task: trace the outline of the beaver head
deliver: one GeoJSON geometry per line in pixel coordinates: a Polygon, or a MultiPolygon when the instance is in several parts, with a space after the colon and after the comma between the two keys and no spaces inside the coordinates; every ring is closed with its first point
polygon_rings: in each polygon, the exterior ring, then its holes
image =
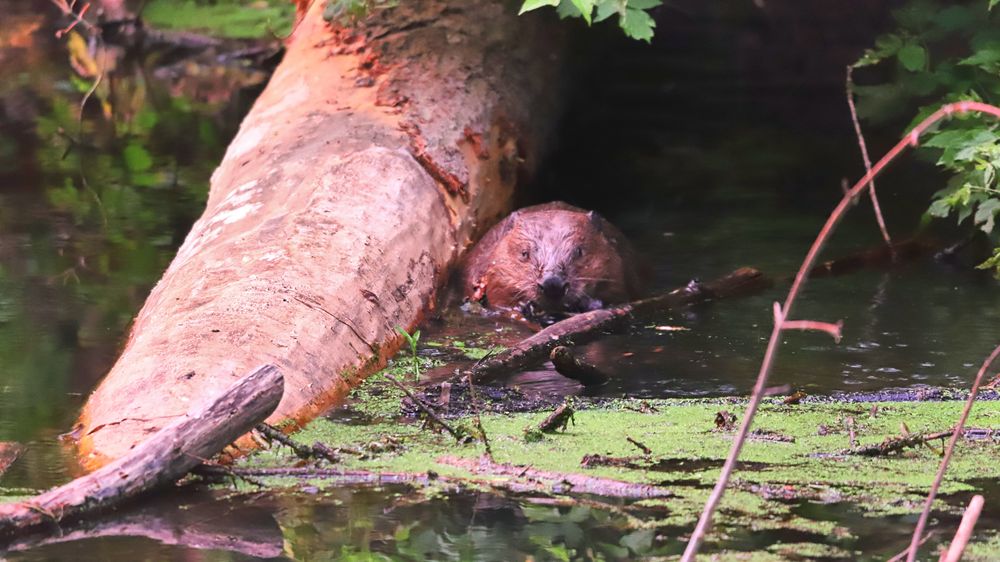
{"type": "Polygon", "coordinates": [[[584,311],[602,307],[607,303],[628,300],[635,291],[630,248],[618,230],[600,216],[562,203],[554,203],[529,208],[515,212],[491,230],[470,256],[469,264],[472,298],[484,297],[489,306],[518,307],[533,315],[584,311]]]}

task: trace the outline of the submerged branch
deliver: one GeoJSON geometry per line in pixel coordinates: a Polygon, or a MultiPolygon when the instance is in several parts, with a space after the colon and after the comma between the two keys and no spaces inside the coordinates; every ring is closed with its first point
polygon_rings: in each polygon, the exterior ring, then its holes
{"type": "Polygon", "coordinates": [[[704,284],[693,283],[665,294],[606,309],[601,309],[575,315],[553,324],[502,352],[496,354],[475,365],[471,371],[472,377],[478,381],[496,377],[504,373],[516,371],[547,360],[554,348],[572,343],[580,343],[602,331],[614,328],[630,319],[633,315],[686,306],[701,302],[741,295],[757,293],[771,286],[772,281],[754,268],[741,268],[714,281],[704,284]]]}

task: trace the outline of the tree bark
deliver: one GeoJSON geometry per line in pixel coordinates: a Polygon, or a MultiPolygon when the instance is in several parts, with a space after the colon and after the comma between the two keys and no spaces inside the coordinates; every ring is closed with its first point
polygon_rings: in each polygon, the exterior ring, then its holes
{"type": "Polygon", "coordinates": [[[119,457],[201,396],[218,393],[249,368],[265,361],[279,366],[287,379],[285,396],[269,423],[306,422],[342,399],[364,377],[382,367],[403,342],[395,328],[413,329],[458,257],[473,239],[507,211],[517,179],[532,170],[554,116],[558,39],[543,24],[544,16],[518,17],[510,3],[483,0],[403,2],[398,8],[379,10],[356,30],[332,29],[321,19],[322,2],[314,2],[293,34],[285,58],[244,122],[213,177],[207,206],[136,319],[119,361],[90,397],[81,414],[79,451],[83,465],[91,469],[119,457]]]}
{"type": "Polygon", "coordinates": [[[126,455],[96,471],[28,500],[0,506],[0,538],[51,524],[57,525],[64,520],[74,520],[117,507],[126,501],[146,492],[173,482],[218,453],[235,439],[255,426],[275,409],[283,393],[284,383],[281,373],[273,365],[265,365],[244,377],[209,403],[152,435],[126,455]]]}

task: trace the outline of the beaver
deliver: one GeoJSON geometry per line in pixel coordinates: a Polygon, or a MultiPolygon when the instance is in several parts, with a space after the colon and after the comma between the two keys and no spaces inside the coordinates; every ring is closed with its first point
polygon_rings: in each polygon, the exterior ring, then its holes
{"type": "Polygon", "coordinates": [[[554,202],[519,209],[488,231],[467,257],[462,277],[463,292],[469,300],[478,301],[489,307],[517,308],[529,316],[587,311],[638,297],[641,289],[634,251],[625,236],[614,226],[598,214],[561,202],[554,202]]]}

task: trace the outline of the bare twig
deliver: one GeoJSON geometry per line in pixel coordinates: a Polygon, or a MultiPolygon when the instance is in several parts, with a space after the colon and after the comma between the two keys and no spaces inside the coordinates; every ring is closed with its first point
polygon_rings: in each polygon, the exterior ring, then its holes
{"type": "Polygon", "coordinates": [[[852,447],[844,452],[844,454],[863,456],[883,456],[902,451],[908,448],[916,447],[938,439],[943,439],[953,434],[951,430],[931,433],[906,434],[901,436],[888,438],[877,444],[860,447],[854,445],[855,438],[853,425],[853,418],[847,418],[852,421],[849,425],[852,443],[852,447]]]}
{"type": "Polygon", "coordinates": [[[492,461],[492,452],[490,443],[486,432],[481,422],[480,407],[472,376],[468,374],[467,379],[471,405],[475,412],[474,421],[476,428],[480,435],[480,439],[484,446],[485,454],[492,461]]]}
{"type": "Polygon", "coordinates": [[[642,443],[629,436],[626,436],[626,440],[638,448],[642,451],[644,455],[651,455],[652,451],[649,447],[642,443]]]}
{"type": "MultiPolygon", "coordinates": [[[[907,548],[888,559],[886,562],[898,562],[902,561],[909,551],[909,546],[907,548]]],[[[921,545],[928,541],[931,537],[935,535],[935,531],[930,531],[921,539],[920,543],[921,545]]]]}
{"type": "MultiPolygon", "coordinates": [[[[869,188],[870,182],[907,148],[917,146],[920,135],[937,122],[956,113],[978,112],[1000,117],[1000,108],[979,102],[966,101],[944,105],[917,125],[873,166],[845,195],[832,212],[812,245],[799,269],[782,308],[782,321],[788,318],[798,295],[821,250],[853,201],[869,188]]],[[[782,324],[775,322],[757,379],[739,430],[734,440],[716,485],[711,493],[683,555],[682,562],[693,562],[700,546],[711,524],[714,511],[721,499],[747,436],[752,421],[761,401],[781,340],[782,324]]]]}
{"type": "Polygon", "coordinates": [[[958,562],[961,558],[965,548],[972,535],[973,530],[984,505],[984,497],[981,495],[975,495],[970,502],[961,520],[959,528],[948,549],[941,558],[942,562],[958,562]]]}
{"type": "Polygon", "coordinates": [[[465,437],[453,428],[440,417],[431,407],[416,396],[393,376],[385,373],[384,377],[402,391],[417,407],[428,415],[431,419],[455,438],[459,442],[463,441],[465,437]]]}
{"type": "Polygon", "coordinates": [[[305,460],[324,459],[332,463],[339,463],[340,459],[334,450],[327,446],[319,443],[311,447],[297,442],[286,435],[280,430],[266,423],[256,425],[255,430],[259,432],[268,439],[290,448],[298,457],[305,460]]]}
{"type": "Polygon", "coordinates": [[[834,323],[804,320],[792,321],[783,319],[780,303],[774,302],[773,307],[774,322],[781,324],[783,330],[821,331],[830,335],[837,344],[842,338],[842,328],[843,324],[842,320],[834,323]]]}
{"type": "Polygon", "coordinates": [[[59,39],[78,25],[90,31],[94,31],[96,28],[92,23],[82,18],[92,5],[88,2],[84,4],[78,13],[74,12],[75,0],[71,4],[64,0],[51,0],[54,5],[66,16],[70,17],[73,21],[66,27],[56,31],[55,36],[59,39]]]}
{"type": "Polygon", "coordinates": [[[907,562],[914,562],[919,548],[919,538],[924,532],[933,502],[945,474],[956,443],[961,435],[983,379],[992,362],[1000,355],[1000,345],[998,345],[986,359],[977,374],[962,412],[946,448],[934,481],[926,499],[924,507],[916,526],[907,557],[907,562]]]}
{"type": "MultiPolygon", "coordinates": [[[[863,136],[854,101],[853,82],[853,67],[848,65],[846,73],[846,82],[845,80],[847,102],[849,107],[852,121],[867,174],[870,174],[872,167],[864,136],[863,136]]],[[[895,254],[892,241],[887,229],[880,207],[875,188],[874,179],[869,179],[869,192],[878,225],[884,240],[892,253],[895,254]]]]}

